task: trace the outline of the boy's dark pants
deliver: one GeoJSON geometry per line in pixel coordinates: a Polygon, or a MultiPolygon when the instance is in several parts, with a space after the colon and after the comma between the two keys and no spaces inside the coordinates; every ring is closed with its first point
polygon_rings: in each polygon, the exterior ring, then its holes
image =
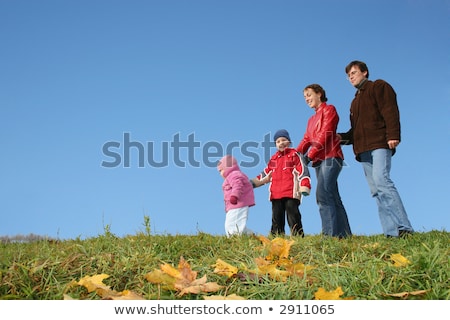
{"type": "Polygon", "coordinates": [[[276,199],[272,200],[272,221],[271,234],[275,235],[280,234],[285,234],[285,214],[287,217],[287,221],[291,231],[291,235],[296,236],[304,236],[304,234],[301,219],[301,215],[299,210],[300,200],[293,198],[283,198],[281,199],[276,199]]]}

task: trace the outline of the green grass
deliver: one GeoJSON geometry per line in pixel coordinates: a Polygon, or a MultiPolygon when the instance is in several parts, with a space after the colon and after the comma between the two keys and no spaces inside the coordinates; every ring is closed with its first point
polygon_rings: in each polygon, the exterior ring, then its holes
{"type": "Polygon", "coordinates": [[[343,298],[350,297],[354,299],[400,299],[387,294],[428,290],[422,295],[408,295],[406,299],[448,300],[450,296],[449,233],[444,231],[433,231],[425,233],[417,233],[405,239],[386,238],[382,235],[368,236],[356,236],[342,240],[314,235],[303,238],[285,237],[296,241],[291,248],[289,258],[315,268],[302,277],[289,277],[286,282],[276,281],[265,276],[255,279],[227,278],[214,273],[214,265],[219,258],[240,269],[244,265],[249,269],[256,269],[255,258],[264,256],[261,243],[256,237],[246,236],[229,238],[201,233],[194,235],[153,235],[145,233],[119,238],[108,232],[95,238],[58,241],[51,240],[26,243],[0,243],[0,299],[19,299],[48,300],[63,299],[65,293],[75,299],[102,299],[95,292],[89,293],[83,286],[71,286],[72,281],[79,281],[82,277],[105,273],[110,276],[103,282],[116,291],[130,290],[148,299],[203,299],[203,295],[190,294],[178,297],[176,292],[163,290],[160,286],[148,282],[144,276],[166,262],[176,267],[182,255],[193,270],[198,272],[198,278],[206,275],[209,282],[216,282],[225,287],[217,295],[237,294],[247,299],[282,300],[314,299],[314,294],[320,287],[330,292],[340,286],[344,292],[343,298]],[[412,262],[408,266],[395,267],[389,257],[398,252],[412,262]]]}

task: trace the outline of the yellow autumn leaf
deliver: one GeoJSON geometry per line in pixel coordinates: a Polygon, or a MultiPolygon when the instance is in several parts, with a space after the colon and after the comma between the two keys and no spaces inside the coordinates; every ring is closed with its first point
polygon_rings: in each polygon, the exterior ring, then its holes
{"type": "Polygon", "coordinates": [[[105,300],[142,300],[143,298],[136,294],[130,291],[126,290],[122,292],[118,292],[110,289],[110,286],[105,285],[102,281],[110,276],[106,274],[98,274],[100,275],[88,276],[84,277],[78,281],[77,285],[84,286],[90,292],[94,291],[105,300]]]}
{"type": "Polygon", "coordinates": [[[148,281],[154,284],[158,284],[163,285],[166,289],[171,290],[175,290],[174,283],[175,285],[176,280],[177,279],[167,274],[160,270],[157,269],[144,275],[144,278],[148,281]]]}
{"type": "Polygon", "coordinates": [[[273,256],[277,256],[281,259],[283,258],[287,258],[289,255],[290,250],[291,246],[296,242],[294,241],[281,238],[276,238],[271,241],[270,252],[273,256]]]}
{"type": "Polygon", "coordinates": [[[291,247],[295,242],[295,241],[282,238],[278,237],[271,240],[270,240],[263,236],[259,236],[258,238],[262,243],[264,247],[268,252],[267,259],[271,260],[275,259],[279,259],[288,258],[290,249],[291,247]]]}
{"type": "Polygon", "coordinates": [[[263,275],[267,274],[273,279],[281,281],[286,281],[286,278],[290,276],[298,276],[303,277],[305,272],[315,268],[311,266],[305,266],[302,262],[295,263],[290,259],[270,260],[260,257],[254,258],[254,260],[259,270],[255,271],[249,270],[253,273],[263,275]],[[283,270],[278,269],[277,267],[283,268],[283,270]]]}
{"type": "Polygon", "coordinates": [[[406,266],[411,263],[409,260],[402,255],[400,254],[392,254],[390,258],[392,261],[395,267],[402,267],[406,266]]]}
{"type": "Polygon", "coordinates": [[[161,271],[165,274],[177,279],[181,279],[182,277],[180,270],[176,269],[176,268],[169,264],[165,263],[160,266],[161,271]]]}
{"type": "Polygon", "coordinates": [[[110,290],[108,286],[103,283],[103,280],[109,277],[109,275],[105,274],[100,274],[98,275],[90,276],[86,276],[81,279],[78,281],[78,285],[83,286],[90,292],[96,291],[97,289],[110,290]]]}
{"type": "Polygon", "coordinates": [[[152,272],[145,275],[145,278],[150,282],[157,284],[165,285],[170,290],[175,290],[179,292],[179,295],[183,295],[189,293],[213,292],[217,291],[222,287],[214,283],[207,283],[206,275],[199,279],[197,279],[197,272],[192,270],[188,262],[181,256],[177,269],[169,264],[162,264],[160,267],[161,270],[155,270],[152,272]]]}
{"type": "Polygon", "coordinates": [[[271,265],[266,265],[258,266],[258,272],[256,272],[260,275],[269,275],[270,278],[277,281],[285,282],[290,275],[291,275],[290,272],[282,270],[276,269],[277,265],[275,264],[269,264],[271,265]]]}
{"type": "Polygon", "coordinates": [[[315,299],[318,300],[343,300],[339,297],[342,296],[344,293],[341,288],[342,287],[339,287],[333,291],[327,291],[323,288],[320,287],[314,294],[315,299]]]}
{"type": "Polygon", "coordinates": [[[216,295],[208,296],[204,296],[204,300],[246,300],[246,298],[239,296],[235,294],[230,294],[232,295],[224,296],[216,295]]]}
{"type": "Polygon", "coordinates": [[[238,268],[231,265],[220,259],[217,259],[216,263],[213,266],[215,267],[214,272],[215,273],[221,275],[226,276],[229,278],[237,274],[238,270],[238,268]]]}

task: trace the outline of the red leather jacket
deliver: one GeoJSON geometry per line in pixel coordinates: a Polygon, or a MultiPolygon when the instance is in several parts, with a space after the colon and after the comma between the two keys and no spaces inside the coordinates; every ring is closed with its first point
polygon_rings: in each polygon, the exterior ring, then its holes
{"type": "Polygon", "coordinates": [[[339,121],[339,117],[335,108],[333,105],[329,105],[324,102],[315,109],[315,113],[308,121],[306,131],[302,140],[297,147],[297,151],[309,157],[312,161],[314,165],[328,158],[339,158],[344,159],[343,153],[340,144],[340,140],[336,134],[337,126],[339,121]]]}

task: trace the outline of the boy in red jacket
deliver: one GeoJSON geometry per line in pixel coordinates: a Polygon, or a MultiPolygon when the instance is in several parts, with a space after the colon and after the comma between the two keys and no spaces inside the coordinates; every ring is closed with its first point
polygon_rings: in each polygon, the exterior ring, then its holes
{"type": "Polygon", "coordinates": [[[263,172],[251,181],[255,188],[270,182],[269,191],[269,199],[272,204],[272,218],[271,235],[281,235],[285,234],[285,219],[287,216],[287,221],[290,228],[291,235],[304,237],[304,233],[299,208],[302,196],[306,196],[310,194],[311,186],[311,182],[308,169],[302,157],[294,148],[290,148],[291,140],[287,130],[281,129],[276,132],[274,136],[274,141],[278,150],[271,158],[263,172]]]}

